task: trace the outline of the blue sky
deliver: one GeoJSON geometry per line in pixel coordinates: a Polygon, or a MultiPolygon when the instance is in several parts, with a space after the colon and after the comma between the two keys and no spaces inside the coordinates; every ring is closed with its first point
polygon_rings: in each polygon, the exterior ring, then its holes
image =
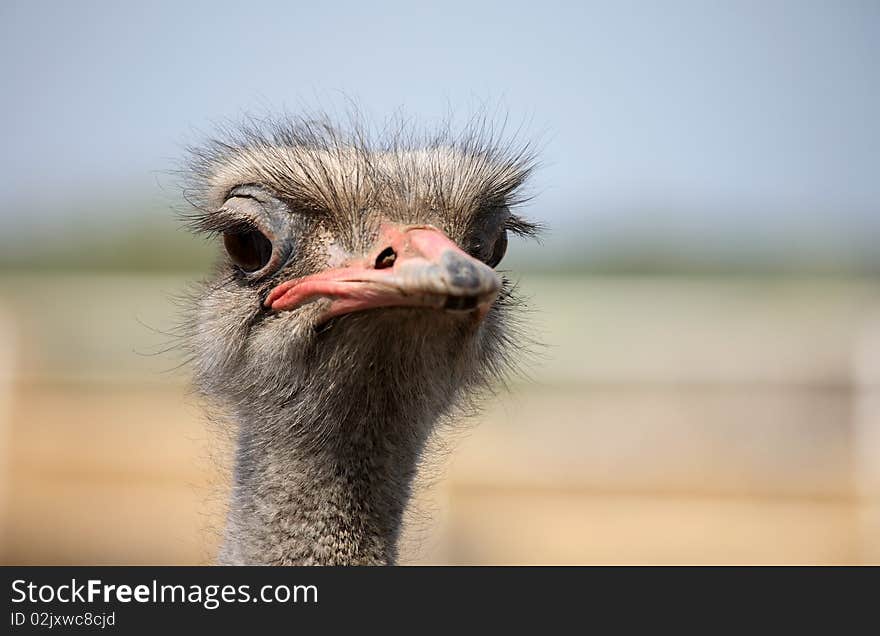
{"type": "Polygon", "coordinates": [[[451,109],[463,115],[487,103],[508,113],[509,120],[541,140],[543,166],[534,179],[532,213],[561,230],[598,228],[697,237],[706,232],[785,233],[795,229],[820,240],[833,231],[864,236],[865,228],[880,228],[880,2],[455,2],[7,2],[0,6],[0,64],[4,86],[0,107],[3,219],[46,223],[91,209],[126,208],[124,203],[173,198],[163,174],[181,154],[181,148],[216,123],[248,113],[321,106],[339,110],[350,97],[377,120],[401,107],[417,121],[437,121],[451,109]]]}

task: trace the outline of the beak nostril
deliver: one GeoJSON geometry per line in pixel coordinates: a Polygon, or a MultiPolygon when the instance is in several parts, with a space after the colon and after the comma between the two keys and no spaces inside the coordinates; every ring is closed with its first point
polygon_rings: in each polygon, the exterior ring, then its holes
{"type": "Polygon", "coordinates": [[[386,247],[377,257],[375,263],[375,269],[383,269],[392,267],[396,260],[396,252],[390,247],[386,247]]]}

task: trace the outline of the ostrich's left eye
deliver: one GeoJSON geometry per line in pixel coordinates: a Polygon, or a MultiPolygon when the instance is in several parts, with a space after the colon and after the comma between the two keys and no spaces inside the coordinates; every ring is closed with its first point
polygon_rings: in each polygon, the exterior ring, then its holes
{"type": "Polygon", "coordinates": [[[503,230],[496,239],[492,247],[491,254],[484,262],[491,267],[496,267],[501,261],[505,255],[508,243],[507,230],[503,230]]]}
{"type": "Polygon", "coordinates": [[[263,268],[269,263],[272,253],[272,244],[266,236],[257,230],[249,227],[241,227],[225,232],[223,236],[224,246],[232,261],[244,271],[249,273],[257,271],[263,268]]]}

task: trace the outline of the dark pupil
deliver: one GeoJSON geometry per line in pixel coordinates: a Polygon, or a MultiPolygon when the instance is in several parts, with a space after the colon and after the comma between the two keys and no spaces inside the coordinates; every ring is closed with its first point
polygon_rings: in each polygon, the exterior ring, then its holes
{"type": "Polygon", "coordinates": [[[487,265],[494,267],[500,263],[506,252],[508,241],[506,229],[504,230],[496,240],[493,246],[491,255],[486,261],[487,265]]]}
{"type": "Polygon", "coordinates": [[[243,229],[224,233],[224,245],[232,261],[244,271],[251,272],[261,269],[269,262],[272,250],[272,244],[261,232],[251,229],[243,229]]]}

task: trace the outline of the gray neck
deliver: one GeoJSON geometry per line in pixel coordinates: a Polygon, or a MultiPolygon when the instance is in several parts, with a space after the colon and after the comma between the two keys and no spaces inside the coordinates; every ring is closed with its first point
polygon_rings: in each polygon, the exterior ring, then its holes
{"type": "MultiPolygon", "coordinates": [[[[242,421],[236,455],[236,467],[225,541],[218,560],[224,564],[307,565],[372,565],[393,564],[397,557],[397,545],[403,514],[429,426],[404,419],[400,409],[371,409],[355,415],[347,404],[345,418],[316,422],[282,414],[269,422],[242,421]],[[333,434],[325,435],[329,425],[333,434]]],[[[284,414],[308,413],[308,409],[287,404],[284,414]]]]}

